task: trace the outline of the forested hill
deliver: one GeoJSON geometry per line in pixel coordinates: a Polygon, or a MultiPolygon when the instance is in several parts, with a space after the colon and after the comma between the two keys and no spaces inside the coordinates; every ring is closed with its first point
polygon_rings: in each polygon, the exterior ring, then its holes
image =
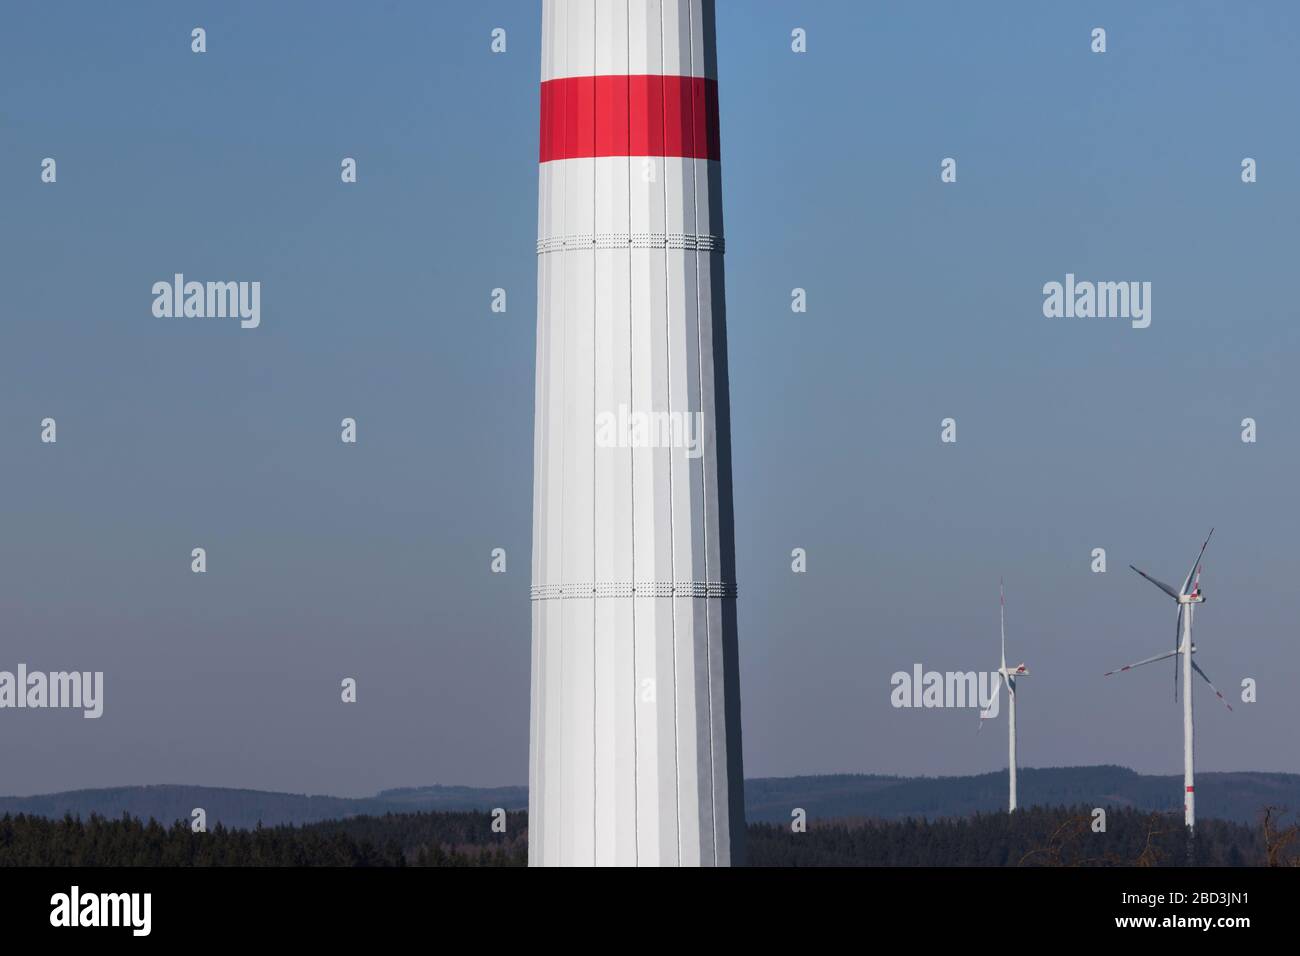
{"type": "MultiPolygon", "coordinates": [[[[363,816],[296,827],[286,826],[246,830],[218,828],[199,834],[180,821],[169,827],[125,817],[115,820],[0,816],[0,866],[337,866],[360,867],[443,866],[523,866],[527,860],[527,817],[523,812],[506,814],[503,833],[489,812],[443,812],[363,816]]],[[[1117,809],[1107,814],[1103,830],[1089,807],[1078,806],[980,814],[966,818],[930,822],[917,820],[812,822],[804,833],[784,824],[750,824],[746,841],[748,862],[754,866],[1182,866],[1188,850],[1180,815],[1117,809]]],[[[1297,866],[1300,830],[1288,817],[1252,827],[1213,819],[1198,821],[1194,851],[1196,864],[1215,866],[1297,866]]]]}
{"type": "MultiPolygon", "coordinates": [[[[438,786],[385,790],[371,797],[347,798],[180,785],[161,785],[77,791],[26,797],[0,797],[0,812],[60,818],[67,814],[87,818],[93,813],[109,818],[131,816],[162,821],[189,820],[193,808],[204,808],[210,830],[218,823],[237,828],[311,823],[360,815],[426,811],[526,809],[528,795],[525,787],[482,788],[438,786]]],[[[751,779],[746,782],[746,812],[749,822],[788,823],[793,808],[803,808],[810,818],[941,819],[1002,810],[1007,798],[1006,770],[976,776],[923,778],[859,775],[841,775],[751,779]]],[[[1019,776],[1019,800],[1021,807],[1078,805],[1133,808],[1144,811],[1177,811],[1181,809],[1182,777],[1141,775],[1119,766],[1022,769],[1019,776]]],[[[1300,774],[1234,772],[1197,774],[1199,815],[1254,825],[1263,806],[1281,806],[1300,810],[1300,774]]]]}
{"type": "MultiPolygon", "coordinates": [[[[748,821],[788,822],[792,807],[803,807],[812,818],[866,817],[897,820],[915,816],[930,819],[960,817],[1006,809],[1008,784],[1006,770],[976,776],[920,778],[849,775],[753,779],[746,782],[746,812],[748,821]]],[[[1118,765],[1056,768],[1021,768],[1018,774],[1018,800],[1020,807],[1076,805],[1132,808],[1145,811],[1182,812],[1182,775],[1142,775],[1118,765]]],[[[1197,773],[1196,782],[1198,815],[1248,824],[1257,823],[1262,807],[1283,806],[1300,810],[1300,774],[1256,772],[1197,773]]]]}
{"type": "Polygon", "coordinates": [[[453,786],[436,786],[383,791],[372,797],[352,798],[185,785],[152,785],[144,786],[81,790],[25,797],[0,797],[0,815],[7,813],[59,818],[69,814],[87,820],[92,813],[112,820],[125,815],[168,822],[178,820],[190,821],[193,809],[204,808],[210,830],[219,823],[232,828],[252,828],[258,825],[305,824],[360,815],[423,811],[490,810],[497,807],[514,810],[527,808],[526,787],[477,788],[453,786]]]}

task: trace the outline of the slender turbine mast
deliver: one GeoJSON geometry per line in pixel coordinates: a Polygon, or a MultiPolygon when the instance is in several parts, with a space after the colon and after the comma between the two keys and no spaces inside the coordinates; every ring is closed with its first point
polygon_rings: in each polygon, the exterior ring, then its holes
{"type": "Polygon", "coordinates": [[[1174,676],[1174,700],[1178,700],[1178,673],[1181,665],[1183,685],[1184,745],[1184,799],[1185,825],[1190,833],[1195,829],[1193,698],[1191,678],[1193,670],[1205,681],[1231,712],[1231,706],[1192,657],[1196,650],[1192,640],[1192,625],[1195,607],[1205,601],[1200,588],[1201,560],[1215,529],[1211,528],[1196,560],[1189,570],[1181,588],[1177,590],[1132,565],[1132,569],[1175,600],[1178,606],[1175,647],[1172,651],[1139,661],[1107,673],[1105,676],[1123,672],[1142,665],[1177,657],[1174,676]]]}
{"type": "MultiPolygon", "coordinates": [[[[1016,678],[1030,676],[1026,664],[1022,662],[1015,668],[1008,668],[1006,660],[1005,639],[1005,591],[1000,581],[1001,643],[1001,651],[1000,666],[998,670],[999,680],[1007,685],[1008,693],[1009,800],[1008,811],[1013,813],[1017,808],[1017,751],[1016,728],[1016,678]]],[[[985,713],[981,713],[981,718],[985,717],[985,713]]]]}
{"type": "Polygon", "coordinates": [[[714,0],[546,0],[542,5],[540,115],[530,774],[528,851],[530,865],[712,866],[743,863],[744,809],[724,278],[717,61],[714,0]]]}

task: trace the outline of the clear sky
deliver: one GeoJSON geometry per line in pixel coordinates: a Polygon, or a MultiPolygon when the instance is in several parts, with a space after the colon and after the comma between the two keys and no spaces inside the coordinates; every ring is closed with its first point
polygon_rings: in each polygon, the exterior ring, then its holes
{"type": "MultiPolygon", "coordinates": [[[[1288,3],[719,2],[718,29],[745,759],[747,776],[839,771],[947,775],[1005,767],[1003,722],[977,736],[973,711],[892,709],[892,672],[997,667],[998,577],[1007,579],[1010,655],[1032,668],[1019,697],[1021,765],[1117,763],[1164,774],[1181,769],[1181,721],[1168,664],[1104,680],[1103,671],[1173,647],[1174,605],[1126,568],[1130,561],[1177,585],[1211,524],[1196,659],[1235,702],[1243,677],[1258,680],[1258,702],[1228,713],[1208,695],[1198,697],[1198,770],[1299,770],[1300,670],[1294,594],[1300,563],[1294,501],[1300,455],[1296,260],[1300,199],[1300,8],[1288,3]],[[1065,277],[1152,282],[1152,323],[1044,317],[1042,285],[1065,277]],[[793,547],[807,549],[808,573],[790,573],[793,547]],[[939,442],[942,418],[957,419],[957,443],[939,442]],[[790,52],[792,28],[807,29],[808,53],[790,52]],[[807,289],[808,312],[791,313],[791,288],[807,289]],[[1241,183],[1242,158],[1258,161],[1258,183],[1241,183]],[[957,159],[957,183],[939,182],[944,157],[957,159]],[[1107,29],[1107,52],[1090,52],[1092,28],[1107,29]],[[1108,573],[1090,572],[1095,547],[1107,549],[1108,573]],[[1258,442],[1240,441],[1246,416],[1258,421],[1258,442]]],[[[166,782],[351,794],[399,785],[524,783],[527,772],[539,10],[536,2],[319,4],[219,2],[12,4],[0,25],[0,669],[104,671],[105,714],[0,709],[0,793],[166,782]],[[150,287],[179,271],[196,280],[260,280],[262,324],[154,318],[150,287]],[[339,442],[342,417],[358,420],[357,445],[339,442]],[[191,548],[207,548],[208,573],[190,573],[191,548]],[[357,678],[358,703],[340,703],[339,681],[357,678]],[[340,183],[342,157],[357,158],[358,183],[340,183]],[[192,27],[206,27],[208,53],[190,52],[192,27]],[[507,53],[489,52],[492,28],[507,29],[507,53]],[[40,182],[42,158],[57,159],[57,184],[40,182]],[[57,419],[57,444],[39,442],[44,417],[57,419]],[[507,549],[507,574],[489,573],[495,547],[507,549]],[[488,310],[494,287],[507,289],[507,313],[488,310]]]]}

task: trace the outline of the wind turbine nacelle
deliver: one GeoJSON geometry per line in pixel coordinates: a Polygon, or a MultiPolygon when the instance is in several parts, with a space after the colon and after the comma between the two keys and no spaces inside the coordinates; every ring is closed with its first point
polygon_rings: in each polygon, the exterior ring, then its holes
{"type": "Polygon", "coordinates": [[[1015,677],[1030,676],[1028,669],[1026,664],[1022,663],[1014,668],[1007,669],[1006,674],[1011,677],[1015,677]]]}
{"type": "Polygon", "coordinates": [[[1205,599],[1199,590],[1191,594],[1178,596],[1178,604],[1190,604],[1205,603],[1205,599]]]}

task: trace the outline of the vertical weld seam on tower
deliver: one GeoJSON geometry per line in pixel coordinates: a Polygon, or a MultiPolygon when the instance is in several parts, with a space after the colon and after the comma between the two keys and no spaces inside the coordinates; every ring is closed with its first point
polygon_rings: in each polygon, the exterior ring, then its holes
{"type": "MultiPolygon", "coordinates": [[[[592,688],[592,746],[593,760],[598,752],[596,705],[598,693],[597,601],[591,601],[592,635],[592,655],[591,666],[592,688]]],[[[593,413],[597,407],[597,365],[596,332],[598,301],[597,263],[593,251],[592,286],[592,365],[591,388],[593,413]]],[[[598,490],[596,457],[593,453],[591,465],[592,498],[591,507],[593,533],[591,538],[593,583],[599,578],[596,568],[596,540],[598,490]]],[[[591,822],[593,859],[599,859],[597,824],[600,782],[597,762],[592,775],[592,815],[591,822]]],[[[598,204],[597,176],[592,172],[592,235],[597,232],[598,204]]],[[[599,33],[597,28],[600,3],[593,4],[592,30],[593,74],[596,66],[595,57],[599,33]]],[[[593,143],[596,135],[596,111],[593,107],[591,118],[591,132],[593,143]]]]}
{"type": "MultiPolygon", "coordinates": [[[[639,864],[640,841],[638,837],[640,818],[639,785],[639,758],[637,704],[638,685],[636,678],[636,602],[634,597],[630,603],[631,628],[632,694],[630,700],[633,719],[632,725],[633,777],[632,797],[634,822],[632,846],[634,863],[639,864]]],[[[628,272],[628,388],[629,408],[634,407],[635,340],[633,335],[632,250],[630,241],[627,252],[628,272]]],[[[635,485],[635,464],[633,456],[628,455],[629,496],[630,534],[631,579],[636,582],[635,485]]],[[[625,84],[627,113],[629,119],[625,149],[627,153],[625,164],[629,187],[627,193],[627,218],[630,236],[631,228],[631,171],[632,167],[631,148],[631,82],[625,84]]],[[[626,44],[627,55],[625,61],[627,70],[631,68],[630,0],[625,3],[624,23],[628,25],[626,44]]]]}
{"type": "MultiPolygon", "coordinates": [[[[712,835],[712,862],[716,867],[718,841],[715,754],[715,742],[713,738],[713,695],[711,637],[711,622],[706,603],[704,618],[705,631],[704,636],[709,735],[709,763],[708,794],[712,835]]],[[[693,254],[695,261],[695,295],[697,400],[702,416],[704,408],[704,354],[702,336],[703,316],[701,298],[700,265],[700,251],[697,245],[693,254]]],[[[705,581],[715,580],[715,571],[709,561],[709,540],[708,471],[702,461],[700,471],[702,527],[705,581]]],[[[693,3],[688,5],[689,29],[688,33],[691,64],[690,76],[698,75],[694,58],[696,26],[693,3]]],[[[699,234],[699,208],[698,169],[692,162],[692,198],[695,232],[699,234]]],[[[690,109],[691,152],[698,155],[699,147],[695,140],[699,127],[696,111],[697,98],[692,90],[690,109]]],[[[705,75],[704,64],[699,64],[699,75],[705,75]]],[[[700,443],[704,440],[701,427],[700,443]]]]}
{"type": "MultiPolygon", "coordinates": [[[[677,601],[675,595],[668,600],[670,610],[673,687],[673,734],[675,825],[678,864],[682,859],[680,732],[678,699],[680,690],[677,649],[678,634],[677,619],[677,601]]],[[[667,83],[664,72],[666,68],[664,8],[661,2],[659,9],[660,76],[661,122],[665,155],[662,159],[661,179],[664,202],[664,230],[668,232],[667,83]]],[[[664,253],[664,289],[665,373],[666,381],[665,400],[670,423],[672,414],[672,312],[669,283],[669,255],[666,247],[664,253]]],[[[668,502],[669,554],[673,581],[679,580],[677,568],[674,484],[671,459],[668,463],[668,502]]]]}

